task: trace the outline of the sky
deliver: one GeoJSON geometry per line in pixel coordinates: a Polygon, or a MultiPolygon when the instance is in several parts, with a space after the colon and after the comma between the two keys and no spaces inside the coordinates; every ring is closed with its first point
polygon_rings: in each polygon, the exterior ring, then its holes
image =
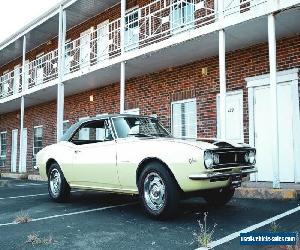
{"type": "Polygon", "coordinates": [[[54,6],[62,0],[0,0],[0,8],[1,12],[0,19],[0,43],[11,35],[15,33],[23,27],[42,14],[54,6]]]}

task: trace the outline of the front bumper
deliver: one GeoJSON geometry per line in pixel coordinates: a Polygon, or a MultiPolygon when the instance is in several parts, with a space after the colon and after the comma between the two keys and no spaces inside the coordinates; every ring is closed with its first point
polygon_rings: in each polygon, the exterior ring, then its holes
{"type": "Polygon", "coordinates": [[[242,170],[238,172],[231,172],[227,173],[217,172],[204,173],[200,174],[193,174],[189,176],[189,179],[194,180],[206,180],[215,181],[219,181],[233,177],[239,175],[243,177],[245,177],[250,174],[252,173],[256,173],[257,172],[257,168],[254,167],[254,168],[242,170]]]}

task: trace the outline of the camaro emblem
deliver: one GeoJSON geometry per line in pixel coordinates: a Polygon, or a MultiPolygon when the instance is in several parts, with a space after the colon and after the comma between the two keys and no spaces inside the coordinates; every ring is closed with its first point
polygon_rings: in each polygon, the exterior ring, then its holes
{"type": "Polygon", "coordinates": [[[191,164],[196,162],[196,159],[192,158],[189,158],[189,163],[191,164]]]}

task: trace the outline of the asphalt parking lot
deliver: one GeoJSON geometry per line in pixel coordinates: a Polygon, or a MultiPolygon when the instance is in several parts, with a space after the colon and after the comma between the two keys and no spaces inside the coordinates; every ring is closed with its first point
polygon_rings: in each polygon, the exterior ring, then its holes
{"type": "MultiPolygon", "coordinates": [[[[240,247],[238,236],[234,238],[234,233],[262,222],[277,215],[298,207],[300,201],[285,201],[245,199],[234,199],[226,206],[222,208],[215,208],[207,206],[201,198],[190,199],[182,202],[179,215],[174,219],[167,221],[155,221],[147,217],[142,210],[136,197],[108,194],[93,192],[73,191],[70,202],[61,204],[50,201],[48,197],[46,183],[40,182],[13,180],[1,180],[0,191],[0,249],[108,249],[198,249],[194,234],[200,232],[198,220],[203,218],[203,213],[208,212],[207,226],[212,227],[216,224],[213,240],[215,244],[215,249],[252,249],[252,247],[240,247]],[[30,242],[26,242],[29,236],[35,234],[40,238],[51,239],[50,243],[41,243],[33,246],[30,242]],[[21,211],[29,216],[31,221],[24,224],[15,224],[14,220],[21,211]]],[[[300,211],[293,212],[276,221],[281,231],[293,231],[300,232],[300,211]]],[[[261,224],[256,231],[270,231],[270,223],[261,224]]]]}

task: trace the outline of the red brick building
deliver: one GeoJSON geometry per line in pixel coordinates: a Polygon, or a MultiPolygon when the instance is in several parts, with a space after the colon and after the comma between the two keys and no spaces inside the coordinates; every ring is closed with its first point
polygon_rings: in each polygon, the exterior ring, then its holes
{"type": "Polygon", "coordinates": [[[1,139],[0,172],[37,172],[33,169],[35,156],[39,149],[57,141],[67,127],[81,118],[106,113],[130,112],[157,116],[176,137],[217,137],[238,142],[245,142],[257,148],[257,164],[259,172],[252,180],[280,182],[300,182],[300,143],[299,94],[300,42],[300,12],[297,8],[298,0],[249,0],[243,1],[157,0],[101,1],[69,0],[63,2],[0,44],[0,131],[1,139]]]}

